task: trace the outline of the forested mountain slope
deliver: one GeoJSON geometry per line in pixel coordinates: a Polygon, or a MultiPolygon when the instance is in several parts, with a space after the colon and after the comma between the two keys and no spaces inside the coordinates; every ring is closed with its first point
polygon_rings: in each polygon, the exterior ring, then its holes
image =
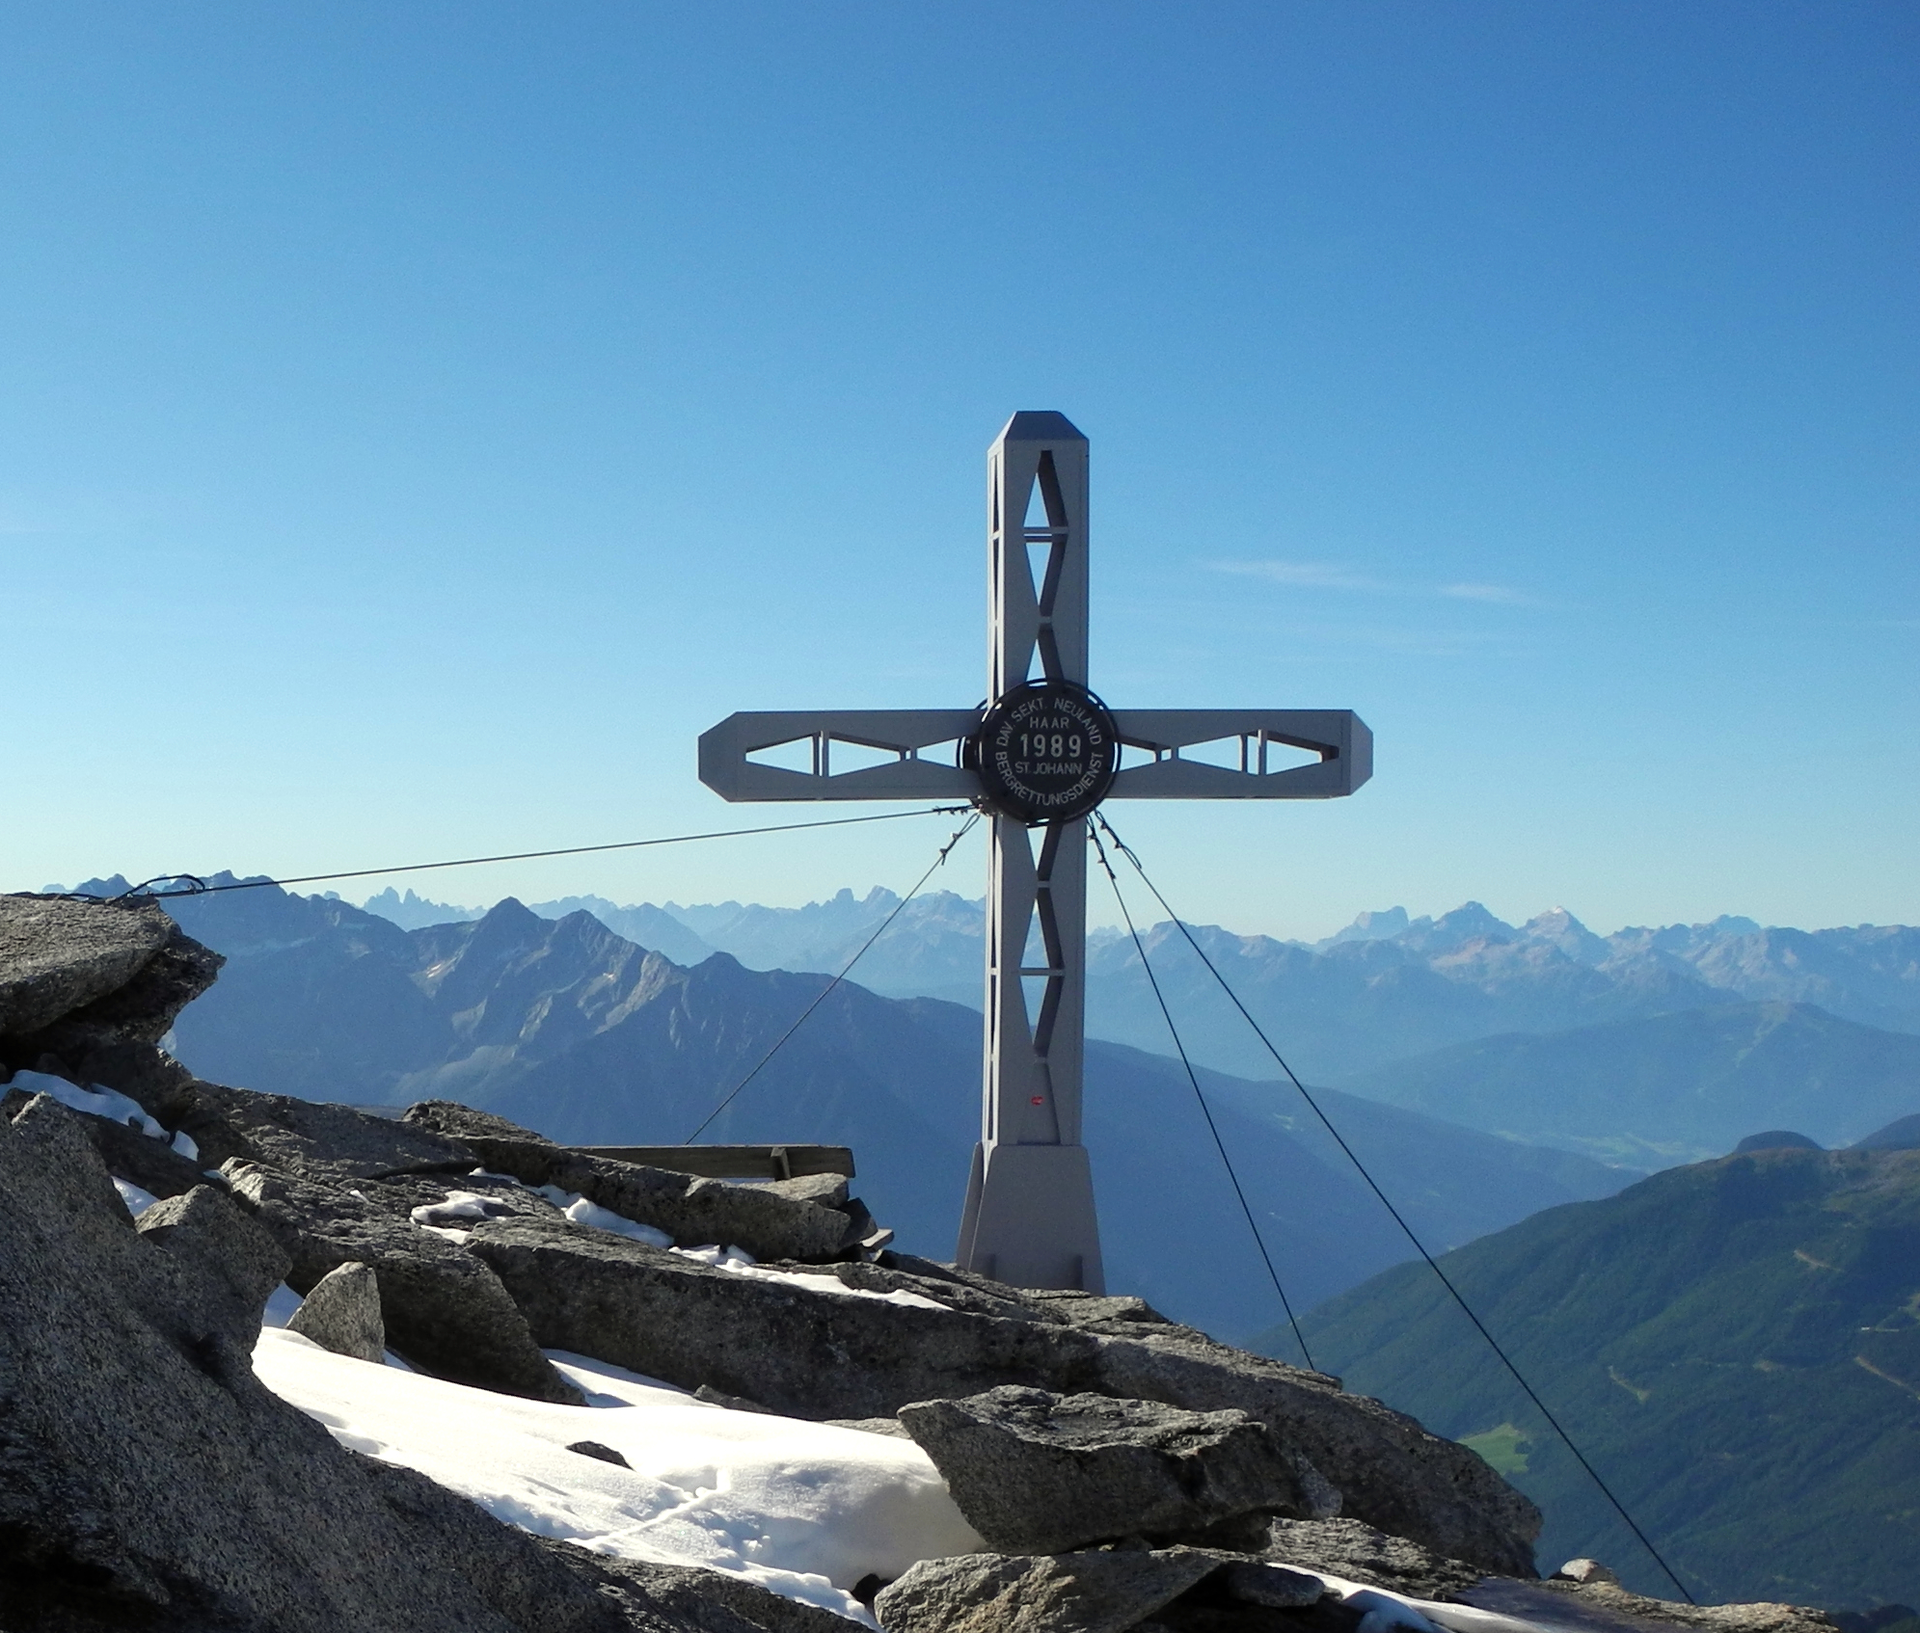
{"type": "MultiPolygon", "coordinates": [[[[1850,1607],[1920,1602],[1920,1149],[1769,1150],[1661,1172],[1608,1199],[1557,1207],[1446,1256],[1443,1268],[1702,1601],[1746,1597],[1850,1607]]],[[[1317,1358],[1348,1381],[1455,1437],[1473,1437],[1546,1512],[1541,1559],[1603,1558],[1643,1592],[1660,1588],[1660,1575],[1423,1265],[1395,1268],[1315,1311],[1306,1325],[1317,1358]]]]}

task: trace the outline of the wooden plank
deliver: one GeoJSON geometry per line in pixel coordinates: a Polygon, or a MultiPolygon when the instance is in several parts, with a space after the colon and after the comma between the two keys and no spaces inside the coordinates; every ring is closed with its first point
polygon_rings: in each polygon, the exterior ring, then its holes
{"type": "Polygon", "coordinates": [[[571,1149],[590,1155],[704,1177],[731,1179],[782,1179],[835,1173],[851,1178],[856,1172],[850,1147],[800,1144],[778,1145],[579,1146],[571,1149]]]}

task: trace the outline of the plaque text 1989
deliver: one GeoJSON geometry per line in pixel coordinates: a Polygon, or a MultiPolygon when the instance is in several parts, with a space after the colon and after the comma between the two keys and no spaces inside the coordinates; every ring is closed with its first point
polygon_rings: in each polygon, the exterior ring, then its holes
{"type": "Polygon", "coordinates": [[[978,772],[987,808],[1029,823],[1074,819],[1090,812],[1106,794],[1117,769],[1118,735],[1112,716],[1094,695],[1067,681],[1029,681],[1009,691],[989,707],[968,745],[967,763],[978,772]]]}

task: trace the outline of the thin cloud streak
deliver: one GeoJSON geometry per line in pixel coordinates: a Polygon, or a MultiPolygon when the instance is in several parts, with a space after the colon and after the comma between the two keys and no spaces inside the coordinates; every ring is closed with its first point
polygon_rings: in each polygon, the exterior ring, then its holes
{"type": "Polygon", "coordinates": [[[1493,605],[1539,606],[1538,599],[1510,586],[1475,581],[1432,586],[1389,581],[1331,563],[1257,560],[1253,561],[1215,561],[1206,564],[1211,570],[1236,576],[1257,578],[1291,587],[1336,590],[1395,597],[1454,599],[1493,605]]]}
{"type": "Polygon", "coordinates": [[[1440,587],[1437,593],[1448,598],[1504,605],[1537,605],[1534,598],[1507,586],[1482,583],[1458,583],[1440,587]]]}
{"type": "Polygon", "coordinates": [[[1241,576],[1257,577],[1292,586],[1356,591],[1380,594],[1406,593],[1396,587],[1378,579],[1327,563],[1265,561],[1209,563],[1213,570],[1241,576]]]}

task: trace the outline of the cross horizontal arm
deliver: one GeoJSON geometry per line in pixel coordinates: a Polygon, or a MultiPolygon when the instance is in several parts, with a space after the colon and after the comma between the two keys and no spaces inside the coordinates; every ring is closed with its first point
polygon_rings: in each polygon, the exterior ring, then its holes
{"type": "Polygon", "coordinates": [[[1114,779],[1108,797],[1144,799],[1201,798],[1256,799],[1334,798],[1354,793],[1372,774],[1372,736],[1366,725],[1350,710],[1126,710],[1114,712],[1123,745],[1153,751],[1157,757],[1150,763],[1123,766],[1114,779]],[[1232,738],[1240,739],[1238,769],[1178,757],[1180,748],[1232,738]],[[1318,753],[1318,762],[1269,768],[1274,745],[1318,753]]]}
{"type": "Polygon", "coordinates": [[[978,710],[777,711],[735,713],[699,738],[699,780],[728,801],[853,800],[972,798],[981,787],[975,774],[956,765],[918,759],[919,749],[966,737],[978,724],[978,710]],[[747,757],[763,750],[799,741],[811,741],[812,770],[804,771],[757,763],[747,757]],[[832,748],[837,743],[895,753],[895,761],[842,772],[832,770],[832,748]]]}

